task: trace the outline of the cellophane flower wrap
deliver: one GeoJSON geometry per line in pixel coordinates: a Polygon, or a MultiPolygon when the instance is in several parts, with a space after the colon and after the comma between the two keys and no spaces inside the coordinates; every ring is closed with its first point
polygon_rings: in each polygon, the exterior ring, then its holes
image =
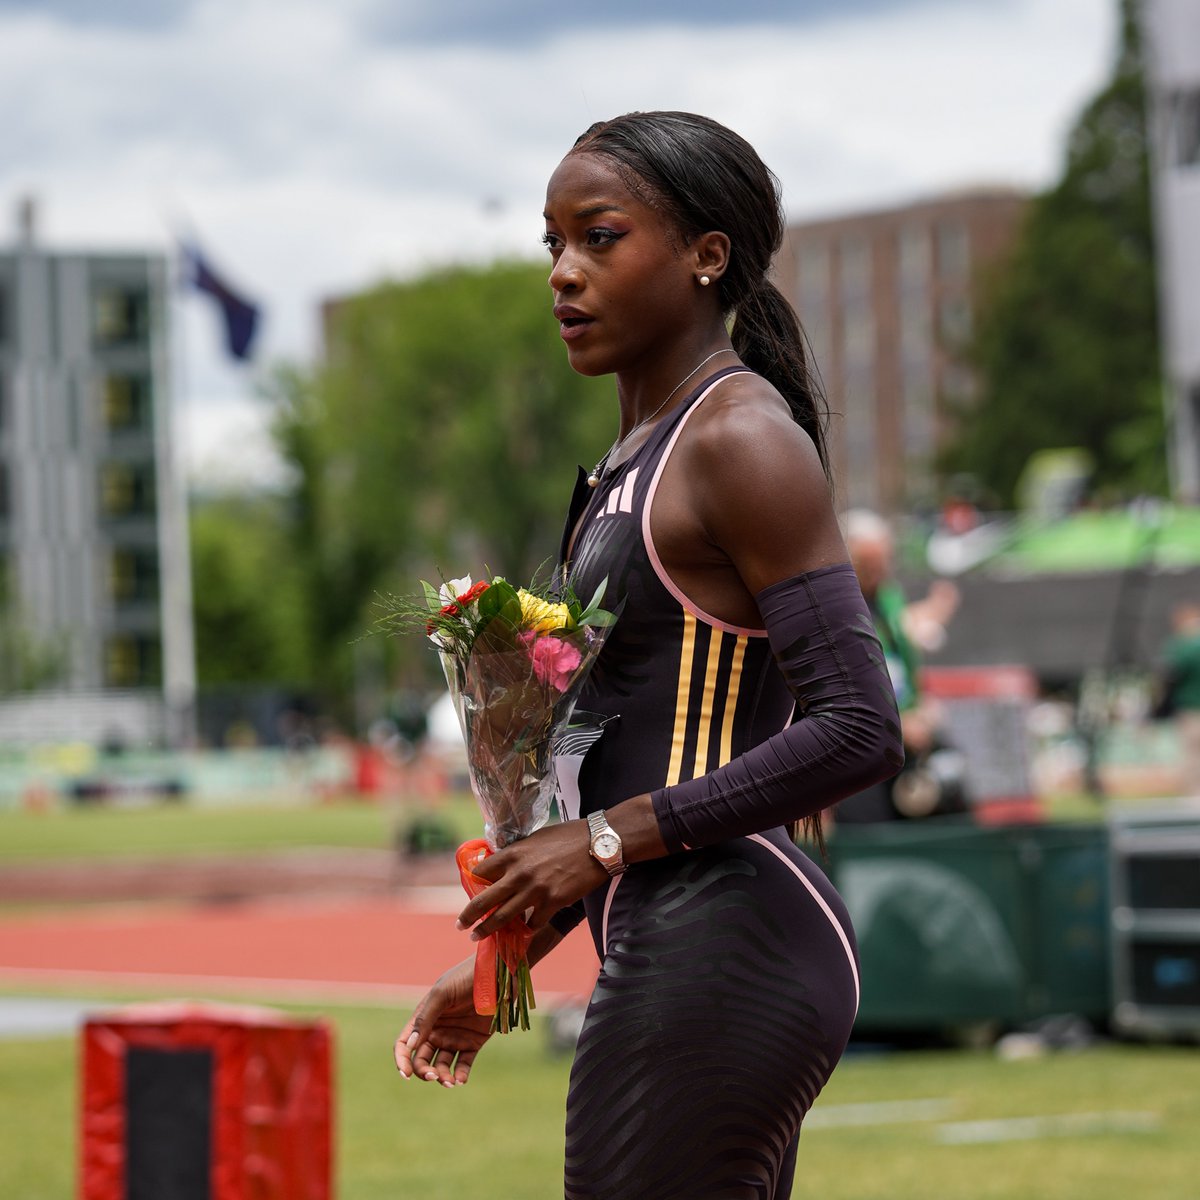
{"type": "MultiPolygon", "coordinates": [[[[464,889],[473,897],[488,884],[473,871],[491,853],[536,831],[548,821],[554,793],[553,745],[568,723],[576,700],[616,617],[602,608],[604,583],[585,606],[566,588],[554,595],[536,587],[518,587],[499,576],[476,583],[468,576],[440,586],[423,583],[427,608],[420,610],[427,635],[436,646],[465,740],[470,783],[484,819],[483,837],[460,845],[456,857],[464,889]]],[[[534,1001],[527,954],[533,931],[517,919],[477,945],[474,984],[475,1010],[493,1016],[493,1031],[508,1032],[515,1024],[527,1030],[534,1001]]],[[[413,606],[395,603],[382,622],[392,628],[411,626],[413,606]]]]}

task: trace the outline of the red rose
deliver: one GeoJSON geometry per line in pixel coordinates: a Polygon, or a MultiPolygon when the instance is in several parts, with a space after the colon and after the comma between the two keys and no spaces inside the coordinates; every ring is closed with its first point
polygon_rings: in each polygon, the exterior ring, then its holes
{"type": "MultiPolygon", "coordinates": [[[[457,600],[446,605],[441,608],[438,615],[442,617],[453,617],[462,615],[462,611],[457,600]]],[[[428,636],[432,636],[436,630],[436,625],[434,621],[427,622],[426,631],[428,636]]]]}
{"type": "Polygon", "coordinates": [[[476,583],[464,593],[456,597],[456,604],[464,607],[472,603],[476,600],[489,588],[490,584],[485,581],[480,581],[476,583]]]}

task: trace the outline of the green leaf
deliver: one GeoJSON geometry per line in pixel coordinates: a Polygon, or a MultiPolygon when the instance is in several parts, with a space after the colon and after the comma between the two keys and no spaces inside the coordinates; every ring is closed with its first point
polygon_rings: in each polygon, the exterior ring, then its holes
{"type": "Polygon", "coordinates": [[[606,576],[599,584],[587,606],[585,607],[584,612],[589,614],[598,608],[602,601],[608,585],[608,577],[606,576]]]}
{"type": "Polygon", "coordinates": [[[520,612],[520,601],[516,589],[505,579],[497,577],[477,601],[477,609],[482,620],[489,620],[514,603],[517,607],[518,621],[520,612]]]}
{"type": "Polygon", "coordinates": [[[604,628],[614,626],[618,618],[613,613],[602,610],[596,610],[580,620],[579,624],[599,628],[604,628]]]}

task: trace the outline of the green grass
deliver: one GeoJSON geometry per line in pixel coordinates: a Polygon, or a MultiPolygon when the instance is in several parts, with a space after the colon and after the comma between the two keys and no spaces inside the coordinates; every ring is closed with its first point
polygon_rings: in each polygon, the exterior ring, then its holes
{"type": "Polygon", "coordinates": [[[1200,1097],[1195,1086],[1200,1064],[1196,1048],[1116,1045],[1022,1062],[999,1062],[991,1052],[896,1053],[876,1062],[851,1059],[839,1069],[821,1101],[826,1105],[921,1099],[947,1099],[951,1106],[949,1121],[973,1121],[1061,1114],[1139,1111],[1157,1114],[1159,1124],[1155,1132],[1064,1137],[959,1146],[938,1144],[936,1123],[818,1130],[805,1134],[803,1193],[829,1200],[905,1200],[934,1196],[980,1200],[1126,1200],[1132,1196],[1153,1196],[1157,1200],[1183,1200],[1196,1195],[1195,1160],[1191,1130],[1200,1114],[1200,1097]]]}
{"type": "MultiPolygon", "coordinates": [[[[479,835],[480,818],[473,798],[461,794],[430,810],[417,805],[377,804],[350,801],[292,806],[251,804],[235,806],[169,805],[141,808],[63,808],[41,813],[18,810],[0,812],[0,864],[70,859],[244,853],[295,848],[389,848],[397,832],[425,814],[445,822],[455,841],[479,835]]],[[[1046,809],[1049,820],[1093,821],[1105,819],[1106,806],[1085,795],[1050,797],[1046,809]]]]}
{"type": "MultiPolygon", "coordinates": [[[[1194,1131],[1200,1120],[1200,1049],[1184,1046],[1111,1045],[1029,1061],[1001,1062],[988,1052],[949,1051],[851,1055],[840,1067],[817,1109],[835,1117],[839,1105],[918,1100],[944,1100],[949,1121],[1130,1110],[1157,1114],[1154,1131],[953,1146],[937,1142],[938,1122],[811,1128],[804,1135],[795,1196],[842,1200],[1122,1200],[1135,1196],[1180,1200],[1198,1195],[1194,1131]]],[[[513,1035],[488,1046],[468,1088],[452,1091],[399,1079],[390,1062],[390,1045],[404,1014],[380,1009],[340,1009],[333,1012],[338,1068],[337,1175],[340,1200],[393,1200],[401,1195],[431,1200],[469,1195],[535,1200],[561,1195],[562,1112],[569,1062],[548,1053],[540,1024],[528,1035],[513,1035]]],[[[0,1054],[0,1195],[29,1200],[56,1200],[73,1192],[76,1117],[75,1040],[54,1038],[3,1044],[0,1054]]]]}
{"type": "MultiPolygon", "coordinates": [[[[935,1122],[812,1128],[805,1134],[796,1196],[821,1196],[823,1200],[1078,1200],[1125,1200],[1132,1195],[1174,1200],[1197,1196],[1194,1132],[1200,1116],[1200,1049],[1116,1044],[1029,1062],[1002,1063],[986,1052],[922,1052],[850,1056],[838,1071],[820,1104],[830,1114],[840,1105],[919,1100],[943,1100],[951,1121],[1118,1110],[1155,1112],[1159,1123],[1153,1132],[1063,1137],[985,1145],[942,1146],[935,1122]]],[[[390,1044],[405,1014],[384,1009],[334,1010],[339,1074],[337,1164],[340,1200],[387,1200],[410,1195],[429,1200],[463,1195],[542,1198],[560,1195],[562,1120],[568,1061],[548,1055],[541,1028],[490,1045],[469,1087],[452,1092],[397,1078],[390,1062],[390,1044]]],[[[221,809],[183,806],[138,810],[68,810],[44,814],[0,814],[0,863],[66,857],[249,851],[290,846],[387,846],[396,824],[415,813],[380,806],[342,804],[316,807],[221,809]]],[[[73,1193],[77,1120],[76,1042],[73,1038],[0,1042],[0,1197],[53,1200],[73,1193]]],[[[470,799],[461,798],[442,810],[466,837],[479,821],[470,799]]],[[[1091,802],[1077,796],[1055,815],[1086,820],[1091,802]]]]}
{"type": "MultiPolygon", "coordinates": [[[[418,816],[420,808],[347,801],[317,805],[209,807],[184,804],[139,808],[65,808],[44,812],[11,811],[0,813],[0,864],[74,858],[104,858],[250,852],[311,847],[388,848],[397,829],[418,816]]],[[[480,819],[472,799],[459,797],[432,811],[449,822],[459,839],[477,835],[480,819]]]]}
{"type": "MultiPolygon", "coordinates": [[[[1104,799],[1088,793],[1077,792],[1059,794],[1045,798],[1044,805],[1046,820],[1053,823],[1076,824],[1087,824],[1106,820],[1113,807],[1104,799]]],[[[1126,802],[1122,807],[1134,807],[1134,802],[1126,802]]]]}

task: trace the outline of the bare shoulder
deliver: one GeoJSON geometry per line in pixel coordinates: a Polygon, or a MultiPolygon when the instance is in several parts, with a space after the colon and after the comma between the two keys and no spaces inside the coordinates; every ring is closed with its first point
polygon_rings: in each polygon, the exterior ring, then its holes
{"type": "Polygon", "coordinates": [[[743,374],[724,379],[694,414],[676,452],[692,505],[705,530],[706,536],[735,562],[749,584],[765,583],[846,559],[834,512],[828,479],[813,439],[795,422],[786,401],[770,383],[755,374],[743,374]]]}
{"type": "Polygon", "coordinates": [[[772,385],[758,375],[748,373],[724,379],[699,408],[689,423],[688,435],[679,448],[688,463],[703,475],[708,493],[729,484],[739,496],[751,491],[775,491],[782,488],[792,495],[812,489],[825,499],[828,495],[827,479],[813,439],[796,423],[786,401],[772,385]]]}

